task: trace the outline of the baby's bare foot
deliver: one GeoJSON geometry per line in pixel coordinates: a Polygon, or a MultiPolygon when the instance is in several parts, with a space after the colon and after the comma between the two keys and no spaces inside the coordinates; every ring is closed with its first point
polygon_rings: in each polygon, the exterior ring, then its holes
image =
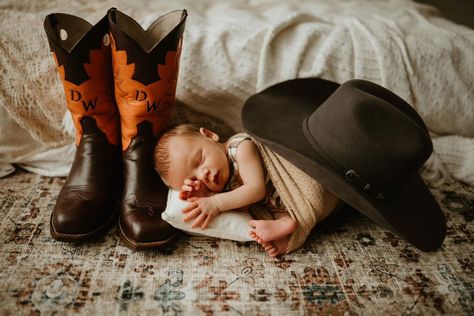
{"type": "Polygon", "coordinates": [[[266,251],[270,249],[270,247],[273,247],[273,244],[270,242],[266,242],[261,239],[261,238],[256,235],[255,231],[252,230],[249,234],[253,239],[263,247],[266,251]]]}
{"type": "Polygon", "coordinates": [[[261,245],[270,257],[276,257],[285,253],[286,253],[288,245],[289,240],[291,235],[288,235],[284,237],[274,241],[266,242],[261,239],[255,232],[256,231],[251,231],[249,234],[255,241],[261,245]]]}
{"type": "Polygon", "coordinates": [[[296,228],[296,221],[289,216],[285,216],[280,218],[276,220],[253,220],[249,221],[249,225],[253,228],[252,232],[261,239],[266,242],[273,241],[280,239],[291,234],[296,228]]]}
{"type": "Polygon", "coordinates": [[[273,245],[273,249],[271,252],[267,251],[270,257],[276,257],[278,256],[286,253],[288,249],[288,245],[290,238],[291,235],[288,235],[284,237],[277,240],[275,240],[271,242],[273,245]]]}
{"type": "Polygon", "coordinates": [[[261,243],[261,244],[269,256],[273,258],[286,253],[287,251],[290,235],[288,235],[288,236],[274,241],[261,243]]]}
{"type": "Polygon", "coordinates": [[[264,243],[267,243],[265,242],[258,236],[254,230],[251,230],[249,234],[251,238],[253,238],[255,241],[263,246],[264,243]]]}

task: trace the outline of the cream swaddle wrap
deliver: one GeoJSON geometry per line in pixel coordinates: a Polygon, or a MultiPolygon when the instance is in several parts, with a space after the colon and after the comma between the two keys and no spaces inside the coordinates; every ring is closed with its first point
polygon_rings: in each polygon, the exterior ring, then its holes
{"type": "Polygon", "coordinates": [[[252,138],[258,148],[262,158],[262,161],[275,188],[279,194],[282,201],[290,215],[298,224],[297,228],[292,234],[289,241],[287,253],[291,252],[301,247],[316,224],[324,219],[336,208],[340,201],[339,198],[327,190],[314,179],[258,141],[252,138]]]}

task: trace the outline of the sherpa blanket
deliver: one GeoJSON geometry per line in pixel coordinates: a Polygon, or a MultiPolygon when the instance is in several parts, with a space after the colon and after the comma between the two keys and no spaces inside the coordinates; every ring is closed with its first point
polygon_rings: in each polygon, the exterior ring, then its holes
{"type": "Polygon", "coordinates": [[[291,252],[303,246],[312,229],[335,209],[341,200],[322,186],[314,179],[306,174],[294,165],[261,143],[253,139],[258,148],[267,172],[285,207],[293,219],[297,221],[298,225],[296,229],[292,234],[289,241],[287,252],[291,252]]]}

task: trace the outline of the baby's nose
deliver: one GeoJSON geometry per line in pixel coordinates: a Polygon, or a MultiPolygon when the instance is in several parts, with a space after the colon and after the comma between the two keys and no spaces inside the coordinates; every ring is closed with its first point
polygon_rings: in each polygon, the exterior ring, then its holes
{"type": "Polygon", "coordinates": [[[204,181],[208,181],[209,173],[210,175],[210,170],[207,168],[203,168],[201,175],[201,180],[204,181]]]}

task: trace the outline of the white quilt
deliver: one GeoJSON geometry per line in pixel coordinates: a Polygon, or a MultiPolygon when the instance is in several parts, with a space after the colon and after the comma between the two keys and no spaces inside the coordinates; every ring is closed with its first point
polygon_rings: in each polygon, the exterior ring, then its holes
{"type": "MultiPolygon", "coordinates": [[[[367,79],[387,87],[412,104],[425,121],[433,137],[435,153],[426,165],[431,173],[455,178],[474,185],[474,31],[441,18],[437,12],[430,7],[403,0],[382,1],[313,1],[262,0],[208,1],[177,0],[173,1],[99,1],[89,2],[39,0],[27,5],[17,1],[7,0],[0,5],[0,103],[19,127],[27,130],[30,143],[39,143],[46,148],[64,146],[65,153],[61,163],[56,152],[54,157],[57,168],[69,165],[73,154],[66,151],[73,135],[70,122],[62,123],[66,114],[61,85],[56,74],[42,26],[43,17],[50,12],[64,12],[82,16],[94,24],[104,15],[109,7],[114,6],[137,19],[142,25],[147,26],[162,14],[174,9],[186,8],[189,14],[185,35],[178,86],[177,97],[188,106],[221,119],[236,130],[241,129],[240,112],[246,97],[274,83],[292,78],[316,76],[339,82],[354,78],[367,79]]],[[[7,150],[13,146],[0,137],[0,163],[35,163],[34,155],[19,161],[7,150]]]]}

